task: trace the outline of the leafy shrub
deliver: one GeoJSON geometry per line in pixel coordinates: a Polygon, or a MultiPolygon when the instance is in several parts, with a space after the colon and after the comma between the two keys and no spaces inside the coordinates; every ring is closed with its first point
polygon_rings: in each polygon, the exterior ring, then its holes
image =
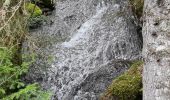
{"type": "Polygon", "coordinates": [[[24,88],[19,90],[19,91],[12,94],[3,98],[2,100],[50,100],[51,93],[50,95],[49,92],[47,92],[41,91],[39,87],[38,88],[38,84],[30,84],[32,85],[28,85],[24,88]]]}
{"type": "MultiPolygon", "coordinates": [[[[12,58],[13,52],[12,54],[12,49],[8,49],[4,47],[1,47],[0,50],[0,99],[5,100],[31,100],[49,100],[50,98],[50,93],[48,92],[41,91],[39,86],[37,85],[39,84],[33,84],[27,85],[21,81],[21,75],[22,75],[28,71],[29,66],[32,62],[33,61],[23,62],[21,66],[15,65],[12,62],[12,58]]],[[[33,60],[33,57],[32,58],[33,60]]]]}
{"type": "MultiPolygon", "coordinates": [[[[37,83],[33,84],[25,84],[21,79],[22,75],[23,75],[28,72],[29,66],[34,60],[34,56],[27,56],[26,60],[27,59],[31,59],[31,60],[23,62],[22,59],[22,51],[21,53],[22,45],[23,41],[26,39],[28,31],[27,30],[27,16],[24,16],[24,11],[25,11],[22,7],[22,5],[26,2],[22,2],[19,0],[10,0],[9,4],[4,7],[4,5],[0,10],[0,12],[2,12],[3,17],[0,17],[0,100],[46,100],[50,99],[50,93],[41,90],[37,83]],[[5,9],[8,8],[10,9],[5,9]]],[[[0,0],[0,4],[3,4],[2,0],[0,0]]],[[[39,10],[39,14],[41,13],[39,10]]]]}

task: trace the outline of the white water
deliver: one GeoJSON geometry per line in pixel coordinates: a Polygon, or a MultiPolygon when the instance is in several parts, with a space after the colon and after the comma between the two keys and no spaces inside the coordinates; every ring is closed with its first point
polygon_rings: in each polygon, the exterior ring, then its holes
{"type": "Polygon", "coordinates": [[[45,88],[50,89],[54,92],[54,100],[58,99],[59,100],[98,100],[100,93],[102,93],[116,76],[121,74],[126,68],[128,64],[124,64],[125,60],[129,60],[138,58],[140,50],[140,46],[139,39],[137,35],[135,25],[130,21],[131,13],[126,14],[126,16],[124,16],[121,11],[128,10],[125,5],[129,3],[124,0],[123,2],[125,3],[122,8],[120,4],[110,4],[110,1],[108,0],[104,3],[103,0],[67,0],[65,1],[58,2],[58,6],[57,4],[56,7],[57,16],[58,17],[54,16],[54,25],[45,28],[44,31],[47,33],[49,29],[52,34],[58,34],[58,29],[60,34],[66,34],[70,40],[61,43],[57,43],[54,48],[52,48],[55,61],[49,69],[47,73],[48,80],[43,81],[42,84],[45,88]],[[75,26],[78,26],[81,25],[79,29],[78,27],[73,33],[72,30],[75,30],[75,26]],[[62,10],[57,7],[58,7],[65,8],[62,10]],[[67,18],[67,21],[61,20],[67,18]],[[69,27],[69,24],[75,25],[69,27]],[[119,62],[120,59],[123,62],[119,62]],[[93,6],[97,4],[97,6],[93,6]]]}
{"type": "MultiPolygon", "coordinates": [[[[75,34],[74,33],[70,40],[70,41],[62,43],[59,47],[59,45],[56,47],[60,49],[56,55],[57,59],[59,56],[58,62],[53,65],[52,65],[54,69],[58,74],[59,72],[60,77],[58,80],[58,82],[60,82],[62,87],[59,90],[56,86],[56,90],[58,90],[57,95],[59,100],[67,100],[69,96],[69,92],[80,83],[83,82],[83,81],[90,71],[93,71],[96,66],[94,64],[90,66],[86,66],[92,61],[89,61],[93,59],[88,59],[96,56],[94,56],[89,54],[87,50],[85,50],[90,37],[91,36],[93,35],[93,27],[98,24],[99,24],[103,15],[107,9],[108,7],[107,8],[104,4],[101,8],[98,4],[96,11],[96,14],[91,18],[85,22],[75,34]],[[63,69],[66,65],[69,69],[68,71],[63,70],[63,69]],[[61,61],[59,61],[60,58],[61,61]],[[85,64],[87,65],[84,65],[85,64]]],[[[77,98],[76,96],[75,99],[77,98]]]]}
{"type": "Polygon", "coordinates": [[[107,9],[108,7],[104,5],[104,4],[103,2],[103,6],[101,9],[100,5],[97,6],[96,15],[95,15],[83,24],[82,25],[78,31],[77,29],[77,33],[72,36],[70,40],[71,41],[65,42],[62,44],[64,47],[72,47],[78,44],[82,44],[83,42],[88,41],[85,39],[88,39],[92,30],[94,25],[98,24],[100,21],[102,16],[107,9]]]}

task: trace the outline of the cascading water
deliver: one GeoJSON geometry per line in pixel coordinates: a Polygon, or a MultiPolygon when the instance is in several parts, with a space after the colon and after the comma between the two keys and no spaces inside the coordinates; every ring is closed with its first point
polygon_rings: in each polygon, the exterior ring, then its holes
{"type": "Polygon", "coordinates": [[[53,91],[54,95],[53,99],[64,100],[98,100],[100,95],[107,87],[115,77],[119,75],[127,69],[129,61],[132,60],[137,59],[139,56],[141,48],[140,44],[140,40],[137,33],[133,18],[132,13],[128,5],[128,0],[114,0],[116,1],[108,0],[104,1],[104,0],[59,0],[56,4],[56,10],[55,15],[51,17],[55,23],[51,26],[45,26],[39,33],[51,33],[48,35],[54,34],[59,36],[68,38],[64,42],[54,43],[52,49],[52,53],[55,57],[54,63],[49,68],[47,72],[47,79],[44,78],[41,82],[42,86],[53,91]]]}

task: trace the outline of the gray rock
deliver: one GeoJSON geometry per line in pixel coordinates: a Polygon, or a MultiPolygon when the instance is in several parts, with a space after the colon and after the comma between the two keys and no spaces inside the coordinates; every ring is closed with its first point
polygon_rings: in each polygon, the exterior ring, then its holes
{"type": "MultiPolygon", "coordinates": [[[[65,37],[67,38],[64,42],[54,43],[52,48],[49,50],[53,51],[52,54],[56,57],[56,59],[51,66],[49,66],[46,77],[43,77],[43,81],[40,82],[43,87],[47,89],[51,89],[54,93],[53,99],[64,100],[98,100],[101,93],[105,91],[106,87],[111,83],[114,78],[122,73],[128,66],[128,62],[125,60],[133,60],[139,58],[140,54],[141,46],[141,41],[137,33],[137,28],[135,24],[135,20],[129,7],[128,0],[65,0],[59,0],[56,4],[56,11],[51,17],[54,23],[51,25],[44,26],[43,29],[39,30],[36,34],[37,35],[47,34],[51,36],[55,35],[61,38],[65,37]]],[[[30,72],[30,77],[34,75],[34,71],[30,72]]]]}

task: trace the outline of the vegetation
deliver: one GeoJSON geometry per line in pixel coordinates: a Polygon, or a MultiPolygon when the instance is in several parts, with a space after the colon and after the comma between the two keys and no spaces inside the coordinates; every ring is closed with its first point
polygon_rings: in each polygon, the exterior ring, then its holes
{"type": "Polygon", "coordinates": [[[45,22],[47,21],[47,17],[43,15],[39,15],[41,16],[33,17],[33,16],[28,19],[28,26],[31,30],[32,29],[39,27],[45,22]]]}
{"type": "Polygon", "coordinates": [[[25,84],[21,79],[22,76],[28,71],[29,67],[29,66],[34,60],[34,56],[26,56],[28,60],[27,61],[27,62],[22,60],[25,55],[22,55],[22,44],[24,40],[28,39],[28,33],[27,22],[30,16],[28,16],[27,12],[31,14],[31,12],[34,16],[38,16],[42,14],[42,12],[38,7],[33,4],[23,2],[25,1],[23,0],[1,0],[0,3],[1,7],[0,12],[0,99],[5,100],[49,100],[51,95],[49,92],[43,91],[41,89],[38,84],[34,83],[35,84],[25,84]],[[37,12],[32,12],[34,8],[37,12]]]}
{"type": "Polygon", "coordinates": [[[30,3],[26,3],[26,9],[28,13],[29,13],[31,17],[36,17],[42,15],[42,11],[37,5],[30,3]]]}
{"type": "Polygon", "coordinates": [[[26,100],[30,99],[35,100],[48,100],[50,97],[50,93],[48,92],[41,91],[40,86],[39,88],[38,84],[27,84],[27,85],[21,81],[21,75],[22,75],[28,71],[29,65],[29,64],[33,63],[29,61],[28,62],[24,62],[19,66],[20,65],[15,65],[11,62],[12,60],[12,54],[11,50],[7,50],[7,48],[0,48],[0,62],[1,60],[0,69],[0,98],[4,100],[16,100],[14,99],[21,100],[26,100]]]}
{"type": "Polygon", "coordinates": [[[42,25],[44,21],[45,23],[46,19],[46,16],[42,15],[42,10],[36,5],[32,3],[26,3],[26,6],[25,7],[29,17],[28,22],[28,27],[32,29],[32,28],[36,28],[42,25]]]}
{"type": "Polygon", "coordinates": [[[142,16],[143,12],[143,10],[144,0],[130,0],[130,4],[132,5],[132,9],[136,16],[139,18],[142,16]]]}
{"type": "Polygon", "coordinates": [[[139,61],[135,62],[134,62],[129,70],[122,75],[115,79],[109,87],[108,89],[102,98],[102,100],[112,100],[109,98],[117,98],[119,100],[135,100],[139,97],[138,96],[142,95],[142,76],[141,74],[142,70],[142,66],[143,62],[139,61]]]}

